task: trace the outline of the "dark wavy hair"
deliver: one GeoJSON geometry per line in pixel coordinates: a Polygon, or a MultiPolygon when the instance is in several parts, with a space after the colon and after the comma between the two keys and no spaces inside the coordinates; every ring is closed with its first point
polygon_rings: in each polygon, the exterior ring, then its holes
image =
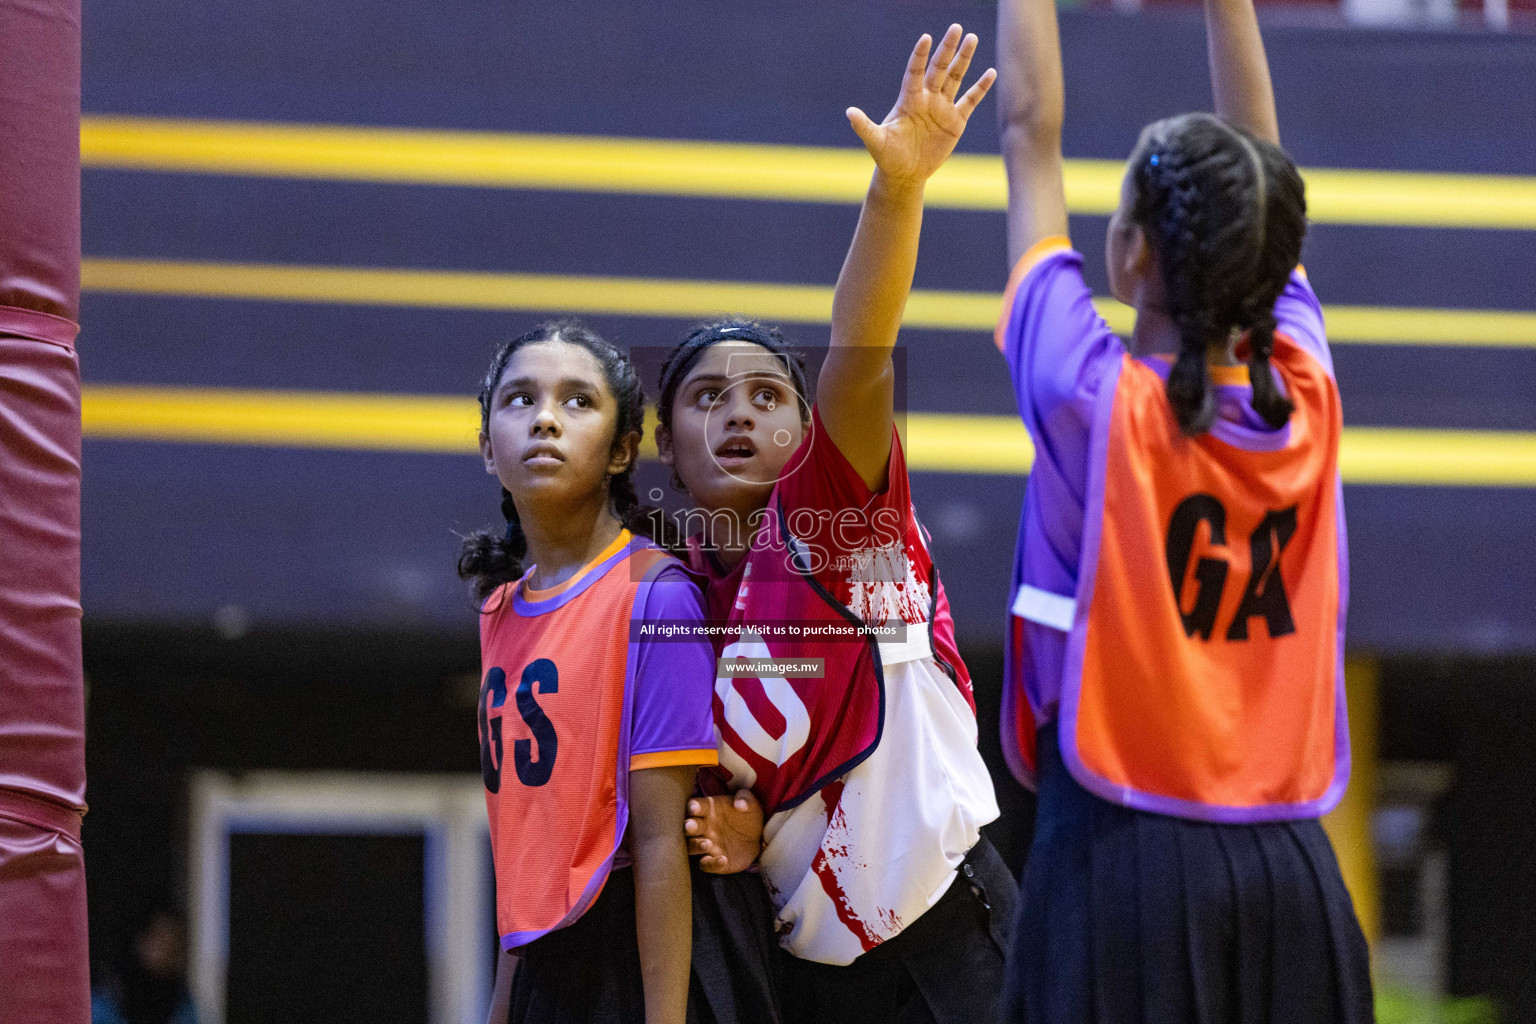
{"type": "MultiPolygon", "coordinates": [[[[632,432],[644,433],[645,393],[631,358],[577,320],[549,321],[503,344],[496,352],[482,382],[479,397],[482,435],[488,435],[493,394],[510,360],[522,347],[545,342],[562,342],[580,347],[594,356],[602,368],[607,387],[616,400],[617,413],[612,443],[632,432]]],[[[503,487],[501,509],[507,525],[501,530],[485,529],[464,537],[456,564],[459,577],[472,581],[475,596],[482,601],[500,586],[523,576],[527,544],[511,494],[503,487]]],[[[663,520],[657,510],[640,504],[633,482],[634,463],[627,470],[609,477],[609,495],[613,513],[632,533],[655,539],[655,525],[663,520]]]]}
{"type": "Polygon", "coordinates": [[[1167,381],[1167,395],[1181,429],[1188,436],[1205,432],[1215,417],[1215,402],[1206,367],[1208,348],[1225,342],[1234,329],[1248,332],[1253,407],[1268,425],[1278,428],[1288,421],[1295,405],[1277,388],[1270,363],[1275,328],[1274,305],[1299,261],[1306,224],[1305,188],[1295,164],[1282,149],[1213,114],[1188,114],[1152,124],[1132,160],[1135,194],[1133,220],[1142,228],[1158,258],[1169,313],[1180,333],[1180,349],[1167,381]]]}

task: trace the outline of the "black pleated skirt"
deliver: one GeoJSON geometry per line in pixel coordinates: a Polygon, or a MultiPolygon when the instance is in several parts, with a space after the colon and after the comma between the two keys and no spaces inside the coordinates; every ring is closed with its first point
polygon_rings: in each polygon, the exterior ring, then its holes
{"type": "Polygon", "coordinates": [[[1329,840],[1316,819],[1246,825],[1210,824],[1134,810],[1099,799],[1075,782],[1061,760],[1054,724],[1039,733],[1040,784],[1036,830],[1022,881],[1019,914],[1009,959],[1004,1019],[1031,1024],[1355,1024],[1374,1020],[1367,948],[1329,840]]]}
{"type": "MultiPolygon", "coordinates": [[[[509,1004],[509,1024],[645,1024],[643,985],[637,941],[632,869],[613,870],[598,900],[573,925],[540,938],[520,951],[509,1004]]],[[[688,1013],[689,1024],[781,1024],[774,961],[773,911],[759,878],[750,873],[716,877],[699,871],[695,860],[692,865],[693,899],[693,966],[688,1013]]]]}

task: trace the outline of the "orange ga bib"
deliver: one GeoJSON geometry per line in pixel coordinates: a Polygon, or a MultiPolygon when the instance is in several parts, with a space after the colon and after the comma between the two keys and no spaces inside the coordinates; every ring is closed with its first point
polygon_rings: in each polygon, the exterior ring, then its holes
{"type": "Polygon", "coordinates": [[[1067,650],[1059,722],[1063,759],[1078,782],[1105,799],[1139,809],[1213,821],[1256,821],[1320,816],[1338,802],[1348,778],[1349,753],[1342,673],[1345,551],[1337,457],[1342,418],[1336,383],[1320,364],[1291,340],[1277,334],[1273,363],[1297,409],[1286,428],[1270,434],[1219,419],[1208,434],[1182,437],[1166,398],[1164,381],[1152,367],[1126,356],[1094,423],[1082,563],[1067,650]]]}

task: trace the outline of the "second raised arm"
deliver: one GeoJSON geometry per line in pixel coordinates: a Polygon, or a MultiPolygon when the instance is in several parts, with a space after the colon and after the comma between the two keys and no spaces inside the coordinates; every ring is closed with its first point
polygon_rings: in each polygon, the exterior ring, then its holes
{"type": "Polygon", "coordinates": [[[1267,59],[1252,0],[1204,0],[1211,81],[1216,113],[1277,146],[1280,141],[1274,94],[1267,59]]]}
{"type": "Polygon", "coordinates": [[[1068,226],[1064,187],[1061,142],[1064,102],[1064,88],[1059,37],[1054,0],[1000,0],[998,21],[1000,142],[1008,180],[1008,246],[1010,266],[1015,263],[1036,243],[1048,237],[1066,235],[1068,226]]]}

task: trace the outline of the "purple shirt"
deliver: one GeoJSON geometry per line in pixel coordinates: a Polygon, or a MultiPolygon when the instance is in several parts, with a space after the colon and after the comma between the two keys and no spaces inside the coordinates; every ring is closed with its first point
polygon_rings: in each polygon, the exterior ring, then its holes
{"type": "MultiPolygon", "coordinates": [[[[702,633],[698,637],[638,644],[632,697],[630,771],[666,766],[714,764],[717,756],[712,704],[717,661],[712,646],[702,633]]],[[[650,589],[639,617],[641,621],[666,621],[672,624],[707,621],[699,588],[681,565],[669,565],[659,572],[650,589]]],[[[627,834],[613,861],[615,870],[632,864],[627,834]]]]}
{"type": "MultiPolygon", "coordinates": [[[[998,340],[1009,366],[1021,416],[1036,448],[1029,478],[1016,546],[1012,591],[1025,584],[1072,599],[1076,593],[1082,548],[1089,455],[1089,436],[1096,397],[1128,350],[1092,306],[1092,294],[1082,275],[1083,256],[1065,245],[1039,254],[1014,293],[998,340]]],[[[1029,620],[1022,623],[1028,656],[1011,649],[1006,664],[1007,686],[1021,680],[1039,726],[1054,719],[1060,694],[1067,633],[1029,620]]],[[[1334,369],[1325,338],[1321,306],[1302,272],[1296,270],[1275,305],[1277,328],[1317,358],[1331,375],[1334,369]]],[[[1249,386],[1217,386],[1217,417],[1261,433],[1273,430],[1253,411],[1249,386]]],[[[1143,361],[1166,377],[1167,360],[1153,356],[1143,361]]]]}
{"type": "MultiPolygon", "coordinates": [[[[697,637],[640,644],[636,662],[631,723],[631,769],[668,763],[668,758],[643,756],[716,750],[712,704],[717,662],[711,644],[702,630],[697,637]]],[[[670,565],[658,572],[641,612],[646,621],[665,620],[672,623],[707,621],[700,590],[682,566],[670,565]]],[[[671,760],[674,764],[700,764],[699,759],[671,760]]]]}

